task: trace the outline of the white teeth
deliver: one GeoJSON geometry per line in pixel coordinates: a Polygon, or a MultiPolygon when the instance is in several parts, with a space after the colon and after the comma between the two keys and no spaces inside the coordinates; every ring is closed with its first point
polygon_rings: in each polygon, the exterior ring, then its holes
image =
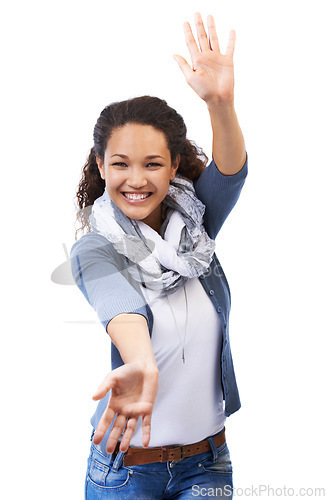
{"type": "Polygon", "coordinates": [[[129,199],[135,199],[133,200],[143,199],[147,198],[149,196],[149,192],[148,194],[144,194],[124,193],[125,197],[129,199]]]}

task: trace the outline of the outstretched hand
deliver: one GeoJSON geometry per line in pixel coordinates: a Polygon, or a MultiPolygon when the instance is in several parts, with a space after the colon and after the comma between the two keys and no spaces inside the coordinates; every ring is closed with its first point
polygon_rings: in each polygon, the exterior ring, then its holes
{"type": "Polygon", "coordinates": [[[206,103],[217,101],[232,101],[234,96],[234,79],[233,56],[235,45],[235,31],[231,30],[225,55],[221,54],[213,16],[209,15],[207,19],[208,29],[208,37],[205,29],[201,15],[196,12],[195,19],[199,48],[194,37],[189,22],[184,23],[184,32],[192,63],[192,68],[182,56],[178,55],[174,56],[189,85],[206,103]]]}
{"type": "Polygon", "coordinates": [[[107,407],[104,411],[94,435],[93,441],[95,445],[100,443],[113,420],[116,415],[116,417],[107,442],[106,449],[109,454],[113,453],[119,439],[123,433],[119,451],[126,452],[128,448],[136,426],[138,418],[142,417],[143,448],[149,446],[151,426],[151,418],[158,387],[158,372],[146,369],[140,364],[134,362],[125,364],[109,373],[105,378],[92,398],[96,400],[102,399],[110,389],[112,392],[107,407]]]}

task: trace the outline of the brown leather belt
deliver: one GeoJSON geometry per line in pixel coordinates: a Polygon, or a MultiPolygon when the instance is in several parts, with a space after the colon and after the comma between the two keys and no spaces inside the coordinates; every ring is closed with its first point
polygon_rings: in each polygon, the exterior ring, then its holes
{"type": "MultiPolygon", "coordinates": [[[[123,457],[123,462],[125,466],[139,465],[157,462],[162,462],[178,460],[206,452],[211,449],[208,439],[196,443],[183,446],[174,445],[163,447],[144,448],[130,447],[123,457]]],[[[216,447],[221,446],[225,441],[225,428],[213,438],[216,447]]]]}

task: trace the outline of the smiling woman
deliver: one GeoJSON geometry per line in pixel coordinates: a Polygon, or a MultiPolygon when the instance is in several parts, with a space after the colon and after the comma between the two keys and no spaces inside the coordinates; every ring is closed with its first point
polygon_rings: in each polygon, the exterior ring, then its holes
{"type": "Polygon", "coordinates": [[[129,123],[113,132],[108,142],[103,161],[99,156],[97,161],[101,176],[105,181],[106,189],[112,201],[129,217],[135,220],[141,220],[159,233],[162,223],[162,203],[168,192],[170,181],[174,179],[180,160],[180,154],[172,164],[170,152],[164,134],[151,126],[129,123]],[[153,159],[160,160],[160,163],[153,163],[153,159]],[[116,161],[117,157],[125,161],[116,161]]]}
{"type": "Polygon", "coordinates": [[[207,158],[195,144],[187,139],[187,130],[182,117],[163,100],[156,97],[144,96],[110,104],[102,112],[94,128],[94,144],[84,168],[77,194],[82,228],[90,231],[76,242],[71,251],[72,272],[77,285],[96,311],[111,340],[111,370],[93,396],[99,403],[91,421],[93,427],[92,440],[85,485],[86,499],[126,498],[135,499],[192,498],[195,484],[204,492],[208,487],[217,488],[229,498],[232,491],[232,466],[225,436],[225,419],[240,408],[240,404],[229,341],[230,292],[226,278],[215,254],[215,238],[239,196],[247,174],[247,161],[244,143],[233,105],[233,53],[235,36],[232,31],[226,56],[220,54],[213,18],[209,17],[209,40],[206,34],[200,15],[196,15],[199,49],[187,22],[185,33],[194,69],[180,56],[175,56],[189,84],[208,105],[213,132],[213,159],[207,167],[207,158]]]}

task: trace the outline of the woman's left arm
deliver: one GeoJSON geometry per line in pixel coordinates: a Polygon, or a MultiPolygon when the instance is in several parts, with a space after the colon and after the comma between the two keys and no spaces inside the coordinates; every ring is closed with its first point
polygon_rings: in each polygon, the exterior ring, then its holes
{"type": "Polygon", "coordinates": [[[225,175],[232,175],[240,171],[245,162],[246,154],[244,139],[238,121],[234,106],[234,75],[233,56],[235,44],[235,31],[231,30],[225,55],[221,54],[213,16],[208,16],[208,37],[205,30],[201,15],[196,12],[195,19],[199,48],[196,42],[188,22],[184,23],[184,29],[186,41],[191,56],[192,68],[182,56],[178,55],[174,56],[188,83],[195,92],[206,102],[211,121],[213,133],[213,159],[220,172],[225,175]]]}

